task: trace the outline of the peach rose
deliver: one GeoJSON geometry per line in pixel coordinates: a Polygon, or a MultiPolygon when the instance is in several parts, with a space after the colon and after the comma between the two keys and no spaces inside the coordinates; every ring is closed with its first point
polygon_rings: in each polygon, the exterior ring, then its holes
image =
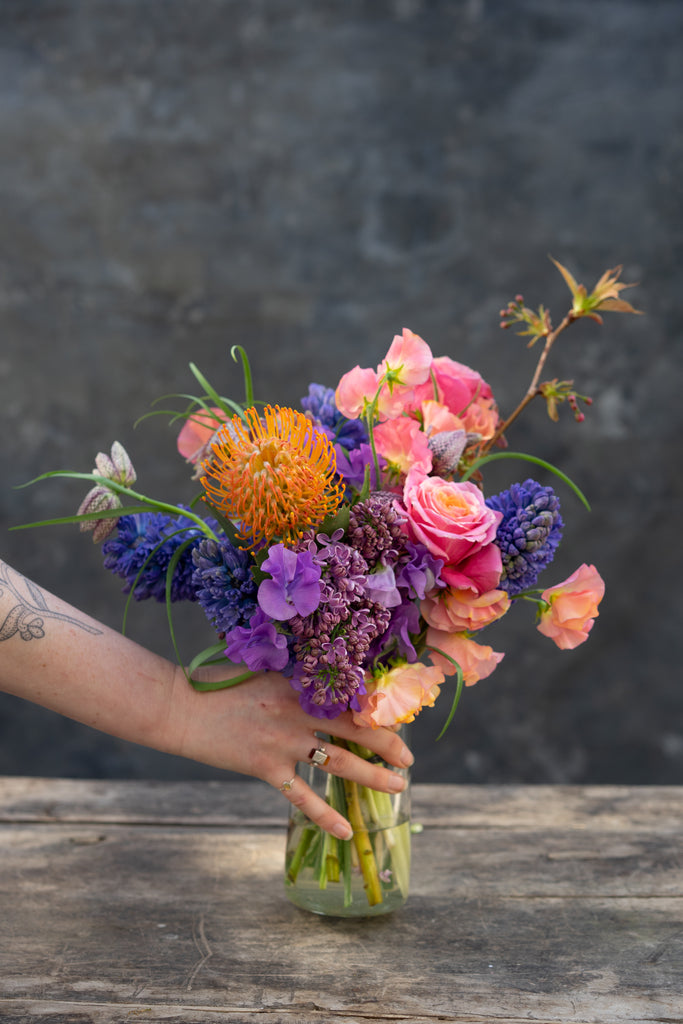
{"type": "MultiPolygon", "coordinates": [[[[479,644],[463,633],[449,633],[429,627],[426,636],[427,648],[436,648],[444,652],[459,665],[463,673],[464,683],[469,686],[489,676],[504,657],[503,653],[495,652],[491,647],[479,644]]],[[[429,653],[431,661],[447,675],[455,674],[456,669],[450,661],[432,649],[429,653]]]]}
{"type": "Polygon", "coordinates": [[[497,527],[503,514],[489,509],[479,488],[470,482],[456,482],[428,476],[418,470],[411,470],[404,483],[403,510],[407,518],[406,529],[411,540],[424,544],[431,553],[445,562],[442,578],[452,587],[472,589],[478,594],[496,588],[503,567],[500,552],[494,543],[497,527]]]}
{"type": "Polygon", "coordinates": [[[393,668],[370,680],[367,684],[368,693],[357,697],[361,710],[352,712],[355,725],[375,728],[412,722],[423,706],[432,707],[440,691],[440,685],[444,680],[444,673],[438,668],[417,663],[413,664],[404,663],[393,668]]]}
{"type": "Polygon", "coordinates": [[[494,589],[477,596],[467,589],[456,589],[448,587],[444,590],[434,592],[432,596],[427,596],[421,603],[422,615],[429,625],[439,630],[460,632],[464,631],[473,632],[478,631],[504,615],[510,608],[510,598],[505,591],[494,589]]]}
{"type": "Polygon", "coordinates": [[[540,632],[552,639],[560,649],[574,649],[587,639],[598,613],[598,606],[605,592],[605,584],[594,566],[583,564],[562,583],[547,589],[541,595],[547,606],[541,613],[537,627],[540,632]]]}

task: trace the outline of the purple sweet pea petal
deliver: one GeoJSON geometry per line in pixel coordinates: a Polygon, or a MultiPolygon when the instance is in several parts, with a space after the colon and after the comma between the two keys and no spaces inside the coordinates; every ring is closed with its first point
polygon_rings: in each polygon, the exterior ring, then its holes
{"type": "Polygon", "coordinates": [[[271,619],[278,621],[287,621],[296,615],[307,616],[313,613],[318,607],[322,596],[321,568],[314,560],[310,551],[296,552],[287,548],[282,544],[276,544],[269,549],[268,556],[261,566],[264,572],[268,572],[271,578],[261,582],[258,591],[258,603],[263,612],[271,619]]]}
{"type": "Polygon", "coordinates": [[[386,608],[393,608],[401,604],[402,599],[397,587],[393,568],[386,566],[380,566],[377,570],[368,574],[365,589],[366,598],[386,608]]]}
{"type": "MultiPolygon", "coordinates": [[[[374,460],[371,445],[362,442],[357,449],[347,451],[339,444],[335,445],[337,471],[343,478],[346,485],[360,490],[364,485],[366,467],[371,466],[371,480],[374,480],[374,460]]],[[[378,456],[381,470],[386,466],[386,462],[382,456],[378,456]]]]}
{"type": "Polygon", "coordinates": [[[414,544],[408,540],[406,544],[406,550],[412,554],[409,562],[400,568],[397,578],[397,585],[406,589],[411,598],[424,599],[425,595],[437,587],[443,587],[447,585],[441,578],[441,571],[444,565],[443,560],[436,558],[421,544],[414,544]]]}
{"type": "Polygon", "coordinates": [[[226,656],[236,663],[244,663],[250,671],[283,670],[289,661],[286,636],[278,633],[274,625],[266,619],[262,611],[257,610],[251,618],[249,627],[236,627],[226,635],[226,656]]]}

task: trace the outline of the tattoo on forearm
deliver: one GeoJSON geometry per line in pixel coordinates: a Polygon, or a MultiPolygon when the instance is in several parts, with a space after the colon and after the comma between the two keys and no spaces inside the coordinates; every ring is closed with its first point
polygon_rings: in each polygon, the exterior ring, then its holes
{"type": "Polygon", "coordinates": [[[46,620],[56,620],[68,623],[93,635],[101,634],[102,630],[90,623],[73,616],[51,610],[42,591],[32,582],[0,560],[0,598],[6,595],[16,602],[0,623],[0,641],[7,640],[17,634],[25,641],[44,638],[46,620]]]}

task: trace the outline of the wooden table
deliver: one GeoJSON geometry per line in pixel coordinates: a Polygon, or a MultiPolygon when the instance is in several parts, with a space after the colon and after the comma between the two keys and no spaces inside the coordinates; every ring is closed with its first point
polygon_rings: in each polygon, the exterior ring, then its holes
{"type": "Polygon", "coordinates": [[[284,898],[282,876],[286,803],[277,792],[257,783],[93,782],[0,778],[0,1020],[5,1024],[146,1021],[277,1024],[348,1024],[469,1022],[683,1022],[683,788],[416,786],[413,818],[425,828],[413,838],[412,892],[408,904],[394,915],[371,920],[324,919],[299,911],[284,898]]]}

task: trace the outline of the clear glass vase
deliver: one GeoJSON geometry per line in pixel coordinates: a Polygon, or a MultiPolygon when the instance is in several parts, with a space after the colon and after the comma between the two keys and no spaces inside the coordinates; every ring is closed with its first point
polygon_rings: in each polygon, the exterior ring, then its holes
{"type": "MultiPolygon", "coordinates": [[[[411,846],[410,807],[410,781],[408,769],[401,771],[408,784],[400,794],[386,794],[334,776],[314,765],[299,766],[299,773],[315,792],[337,809],[351,822],[355,832],[350,840],[338,840],[322,830],[292,805],[290,812],[285,861],[285,891],[289,900],[300,908],[322,915],[344,917],[381,915],[396,910],[408,897],[411,846]]],[[[368,758],[374,757],[370,751],[348,744],[355,753],[368,758]]],[[[325,744],[344,742],[323,737],[325,744]]]]}

